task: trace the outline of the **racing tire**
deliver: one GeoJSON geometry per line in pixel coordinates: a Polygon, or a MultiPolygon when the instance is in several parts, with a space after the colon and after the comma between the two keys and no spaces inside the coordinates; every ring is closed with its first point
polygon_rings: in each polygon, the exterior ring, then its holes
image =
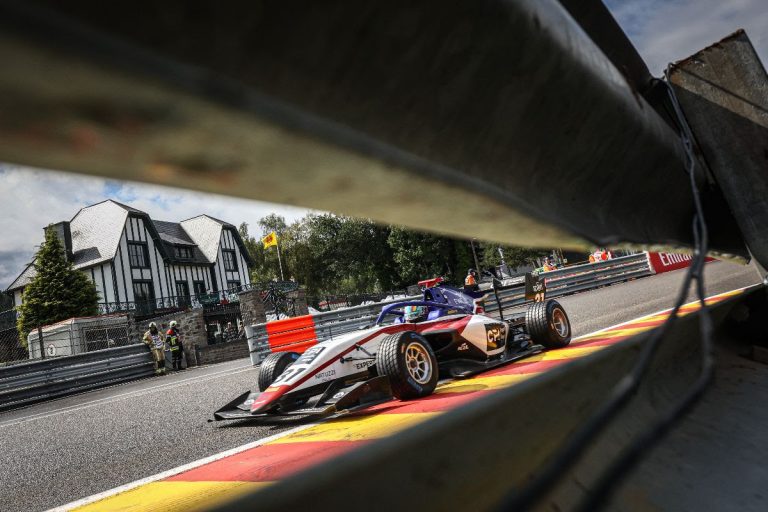
{"type": "Polygon", "coordinates": [[[571,327],[570,322],[566,313],[562,306],[555,300],[547,300],[543,302],[535,302],[528,307],[525,318],[527,330],[533,342],[542,345],[548,349],[553,349],[562,348],[568,345],[571,340],[571,327]]]}
{"type": "Polygon", "coordinates": [[[409,331],[386,336],[380,345],[376,357],[376,370],[380,376],[388,376],[393,394],[397,399],[409,399],[418,398],[430,395],[436,388],[439,376],[437,360],[431,347],[425,338],[416,332],[409,331]]]}
{"type": "Polygon", "coordinates": [[[299,354],[294,352],[279,352],[268,355],[262,362],[260,366],[257,380],[259,391],[263,392],[271,385],[278,376],[284,372],[287,367],[299,358],[299,354]]]}

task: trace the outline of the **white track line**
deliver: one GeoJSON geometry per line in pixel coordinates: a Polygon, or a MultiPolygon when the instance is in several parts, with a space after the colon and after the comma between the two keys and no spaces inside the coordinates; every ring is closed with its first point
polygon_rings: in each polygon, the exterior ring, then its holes
{"type": "MultiPolygon", "coordinates": [[[[164,479],[247,450],[309,428],[317,424],[313,422],[281,433],[246,444],[163,472],[137,480],[133,482],[57,507],[48,510],[47,512],[65,512],[136,488],[142,485],[164,479]]],[[[672,308],[668,308],[598,330],[584,336],[588,336],[603,332],[648,316],[652,316],[671,311],[672,308]]],[[[747,286],[707,297],[707,299],[735,291],[744,290],[753,286],[747,286]]],[[[699,301],[694,301],[685,305],[692,304],[699,301]]]]}
{"type": "Polygon", "coordinates": [[[245,451],[303,430],[313,426],[313,424],[306,424],[235,448],[194,461],[190,463],[147,477],[126,484],[67,504],[50,509],[46,512],[65,512],[75,508],[84,506],[109,497],[134,489],[143,485],[171,477],[207,464],[245,451]]]}
{"type": "Polygon", "coordinates": [[[225,370],[196,377],[192,377],[177,381],[144,389],[127,392],[120,394],[66,407],[52,411],[39,413],[28,416],[0,424],[0,428],[18,425],[30,421],[47,418],[63,414],[88,408],[112,401],[116,401],[121,399],[140,396],[171,388],[180,386],[190,382],[203,382],[217,378],[223,375],[232,375],[254,369],[250,364],[244,367],[236,367],[233,369],[225,370]]]}

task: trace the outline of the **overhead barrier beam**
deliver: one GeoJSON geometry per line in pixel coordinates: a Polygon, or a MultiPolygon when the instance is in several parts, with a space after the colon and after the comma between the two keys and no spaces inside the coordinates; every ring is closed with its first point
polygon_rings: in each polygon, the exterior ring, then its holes
{"type": "MultiPolygon", "coordinates": [[[[263,1],[194,5],[178,0],[161,2],[3,1],[0,9],[0,161],[183,187],[332,211],[446,234],[534,246],[574,248],[622,243],[691,246],[692,203],[678,136],[642,97],[633,80],[622,74],[558,2],[551,0],[446,2],[263,1]]],[[[736,226],[712,182],[700,184],[708,200],[712,249],[745,255],[736,226]]]]}

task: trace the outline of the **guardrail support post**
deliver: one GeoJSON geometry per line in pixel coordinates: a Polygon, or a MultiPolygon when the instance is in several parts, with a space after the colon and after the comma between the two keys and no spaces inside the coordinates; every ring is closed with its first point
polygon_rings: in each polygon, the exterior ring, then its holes
{"type": "MultiPolygon", "coordinates": [[[[720,187],[752,254],[765,267],[768,263],[768,209],[756,205],[764,205],[768,192],[768,178],[765,174],[768,151],[768,77],[761,61],[745,32],[741,30],[686,59],[675,64],[670,70],[670,80],[706,162],[720,187]]],[[[715,225],[721,219],[708,216],[708,222],[715,225]]]]}
{"type": "Polygon", "coordinates": [[[40,325],[38,325],[37,330],[38,336],[38,340],[41,357],[41,359],[45,359],[45,355],[43,337],[42,329],[40,325]]]}

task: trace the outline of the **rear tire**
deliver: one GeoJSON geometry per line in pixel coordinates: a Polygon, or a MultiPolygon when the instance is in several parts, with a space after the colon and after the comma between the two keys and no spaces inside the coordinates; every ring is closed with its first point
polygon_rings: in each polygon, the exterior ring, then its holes
{"type": "Polygon", "coordinates": [[[265,391],[274,381],[278,376],[284,372],[287,367],[299,358],[299,354],[294,352],[281,352],[268,355],[262,362],[259,369],[258,379],[257,379],[259,391],[265,391]]]}
{"type": "Polygon", "coordinates": [[[376,369],[379,375],[389,377],[393,394],[400,399],[409,399],[422,397],[430,395],[436,387],[439,375],[437,360],[431,347],[424,337],[414,332],[402,332],[385,337],[379,347],[376,357],[376,369]]]}
{"type": "Polygon", "coordinates": [[[562,348],[568,345],[571,340],[571,327],[568,317],[563,308],[556,300],[548,300],[544,302],[537,302],[530,305],[526,313],[526,326],[531,339],[534,343],[543,345],[546,349],[553,349],[562,348]]]}

